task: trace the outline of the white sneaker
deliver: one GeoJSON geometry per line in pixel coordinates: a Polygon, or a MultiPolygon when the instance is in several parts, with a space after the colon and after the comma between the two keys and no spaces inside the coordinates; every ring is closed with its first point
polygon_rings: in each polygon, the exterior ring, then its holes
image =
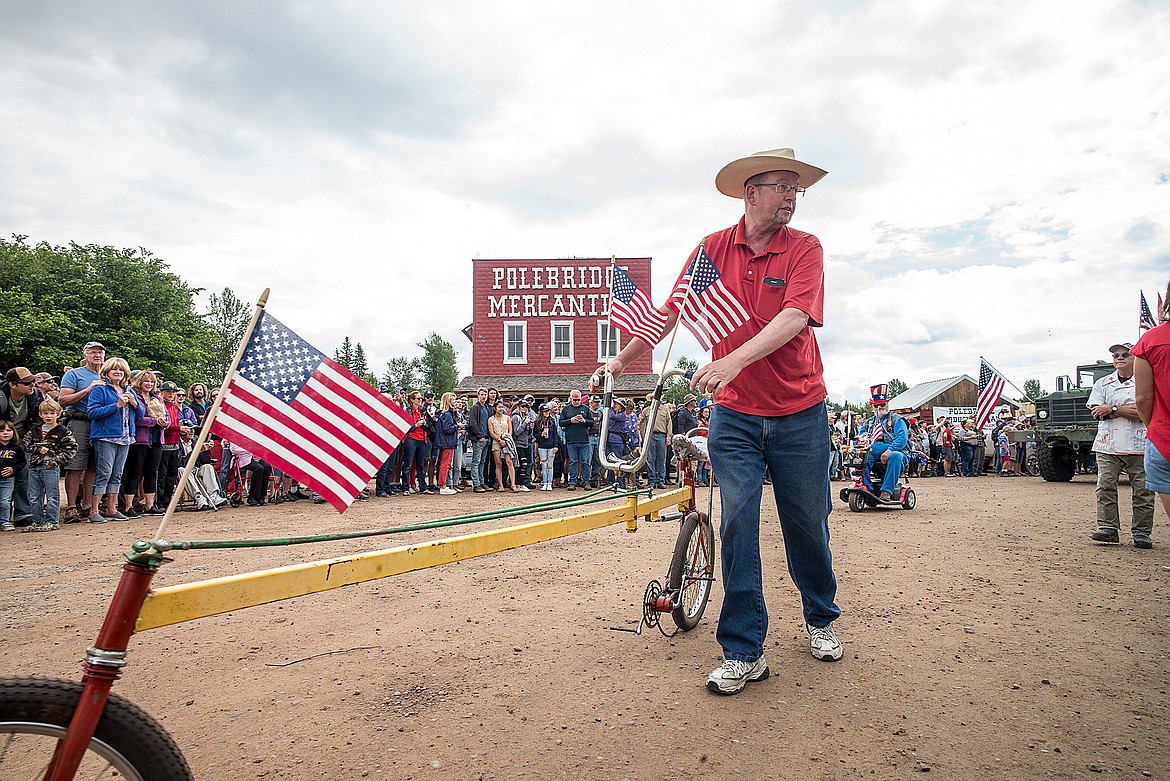
{"type": "Polygon", "coordinates": [[[439,489],[439,494],[444,495],[454,495],[459,492],[454,489],[445,486],[439,489]]]}
{"type": "Polygon", "coordinates": [[[814,627],[806,623],[806,629],[810,638],[810,653],[816,659],[826,661],[835,661],[841,659],[843,655],[843,647],[836,635],[831,623],[824,627],[814,627]]]}
{"type": "Polygon", "coordinates": [[[724,695],[732,695],[737,694],[743,690],[748,682],[757,682],[768,678],[770,673],[764,657],[762,656],[753,662],[747,662],[739,660],[726,660],[708,676],[707,687],[712,692],[724,695]]]}
{"type": "Polygon", "coordinates": [[[517,488],[518,493],[519,492],[529,492],[530,490],[527,486],[521,485],[520,484],[517,488]]]}

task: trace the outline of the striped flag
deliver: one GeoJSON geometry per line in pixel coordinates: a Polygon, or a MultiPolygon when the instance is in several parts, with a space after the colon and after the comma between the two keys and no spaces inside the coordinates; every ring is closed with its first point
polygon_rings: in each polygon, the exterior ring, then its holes
{"type": "Polygon", "coordinates": [[[982,357],[979,375],[979,390],[977,402],[975,428],[980,431],[987,422],[999,401],[1005,386],[1005,378],[988,364],[982,357]]]}
{"type": "Polygon", "coordinates": [[[626,271],[618,266],[614,265],[612,289],[613,294],[610,316],[612,323],[630,335],[641,339],[649,345],[654,346],[660,340],[668,317],[654,306],[649,296],[637,286],[626,271]]]}
{"type": "Polygon", "coordinates": [[[210,431],[245,449],[312,489],[343,513],[398,444],[411,423],[402,410],[331,358],[324,355],[267,313],[263,311],[226,391],[210,431]]]}
{"type": "Polygon", "coordinates": [[[1157,327],[1157,322],[1148,305],[1143,292],[1140,292],[1140,299],[1139,322],[1139,333],[1157,327]]]}
{"type": "Polygon", "coordinates": [[[666,305],[674,311],[678,312],[683,322],[696,338],[704,350],[711,350],[713,344],[727,337],[749,319],[748,313],[739,301],[735,299],[722,282],[720,273],[704,249],[700,249],[675,288],[666,305]],[[691,290],[688,298],[687,293],[688,285],[691,290]]]}

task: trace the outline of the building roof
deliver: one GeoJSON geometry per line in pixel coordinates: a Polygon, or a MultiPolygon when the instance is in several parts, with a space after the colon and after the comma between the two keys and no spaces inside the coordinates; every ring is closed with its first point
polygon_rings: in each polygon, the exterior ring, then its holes
{"type": "MultiPolygon", "coordinates": [[[[590,374],[581,375],[525,376],[521,375],[511,376],[468,376],[463,378],[454,389],[456,394],[474,393],[478,387],[495,387],[504,396],[530,393],[537,397],[566,396],[574,388],[584,391],[589,387],[590,374]]],[[[615,391],[621,395],[646,394],[654,389],[658,378],[658,374],[623,374],[614,382],[615,391]]]]}
{"type": "MultiPolygon", "coordinates": [[[[929,381],[917,384],[890,400],[889,405],[890,410],[918,410],[922,405],[950,389],[964,380],[976,385],[976,380],[965,374],[929,381]]],[[[1019,405],[1010,397],[1002,393],[996,404],[1005,401],[1014,406],[1019,405]]]]}

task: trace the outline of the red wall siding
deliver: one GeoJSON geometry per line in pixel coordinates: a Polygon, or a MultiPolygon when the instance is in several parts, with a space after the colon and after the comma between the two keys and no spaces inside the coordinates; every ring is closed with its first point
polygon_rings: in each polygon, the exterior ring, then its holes
{"type": "MultiPolygon", "coordinates": [[[[610,259],[520,260],[473,259],[473,338],[472,373],[476,375],[535,376],[586,374],[598,366],[598,321],[604,321],[610,293],[610,259]],[[506,321],[526,323],[527,354],[525,363],[504,363],[504,325],[506,321]],[[572,363],[552,361],[552,326],[554,322],[572,322],[572,363]]],[[[653,297],[650,287],[651,258],[617,259],[638,286],[653,297]]],[[[632,373],[653,372],[651,354],[647,353],[627,370],[632,373]]],[[[627,343],[628,337],[619,331],[619,349],[627,343]]]]}

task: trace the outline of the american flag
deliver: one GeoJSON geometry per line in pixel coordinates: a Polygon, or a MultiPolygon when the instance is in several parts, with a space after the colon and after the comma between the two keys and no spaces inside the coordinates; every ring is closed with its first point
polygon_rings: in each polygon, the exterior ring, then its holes
{"type": "Polygon", "coordinates": [[[1147,303],[1143,292],[1140,292],[1140,299],[1139,326],[1139,332],[1151,329],[1157,327],[1157,322],[1147,303]]]}
{"type": "Polygon", "coordinates": [[[975,428],[980,431],[987,422],[999,401],[1005,385],[1005,378],[989,365],[982,357],[979,375],[979,390],[977,402],[975,428]]]}
{"type": "Polygon", "coordinates": [[[739,301],[735,299],[722,282],[720,273],[704,249],[700,248],[696,256],[675,288],[666,306],[679,313],[683,322],[696,338],[704,350],[710,350],[714,343],[727,337],[749,319],[748,313],[739,301]],[[690,296],[686,297],[689,285],[690,296]]]}
{"type": "Polygon", "coordinates": [[[401,409],[334,360],[330,359],[266,312],[262,312],[227,390],[210,431],[243,448],[312,489],[343,513],[392,452],[411,423],[401,409]]]}
{"type": "Polygon", "coordinates": [[[613,273],[611,315],[612,323],[630,335],[641,339],[651,346],[656,345],[660,339],[668,317],[654,306],[649,296],[637,286],[624,269],[615,265],[613,273]]]}

